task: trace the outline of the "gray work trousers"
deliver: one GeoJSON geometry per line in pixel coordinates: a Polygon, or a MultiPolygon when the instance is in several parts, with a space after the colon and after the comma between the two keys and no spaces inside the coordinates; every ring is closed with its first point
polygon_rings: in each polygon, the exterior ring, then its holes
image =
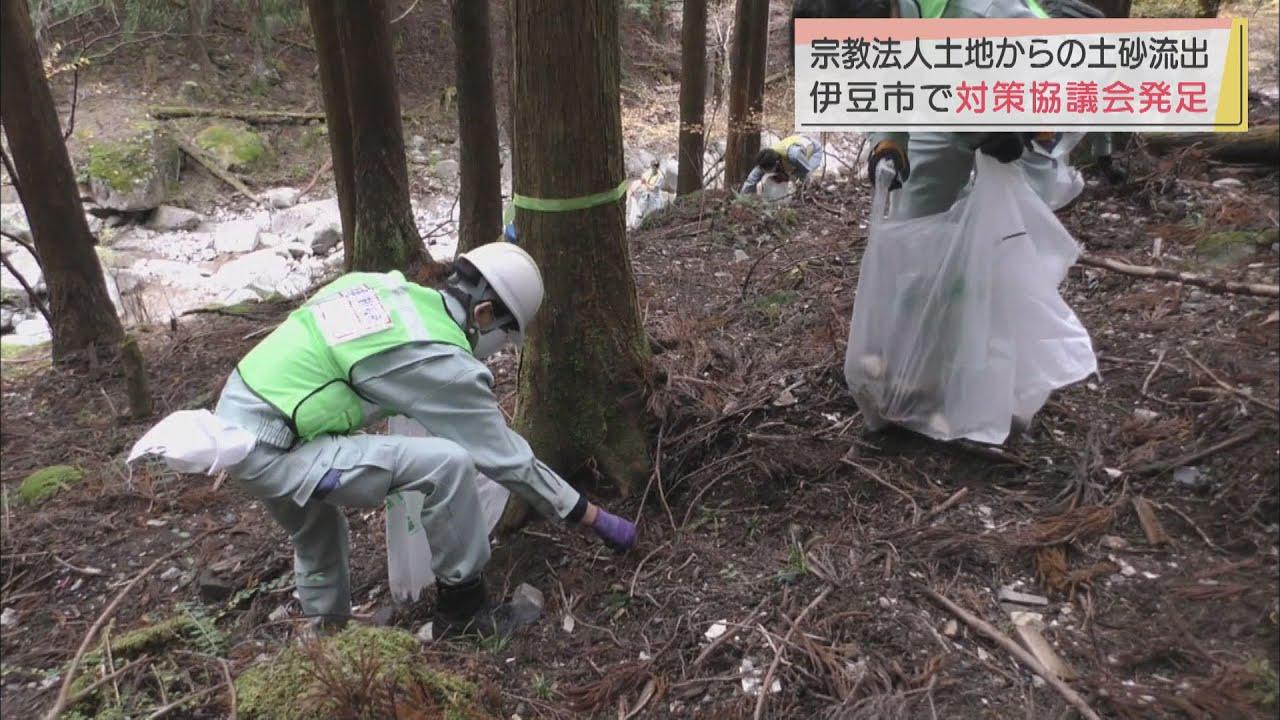
{"type": "Polygon", "coordinates": [[[400,491],[419,491],[426,496],[420,520],[432,551],[432,571],[443,582],[458,583],[477,577],[489,560],[490,548],[474,480],[476,471],[470,455],[460,446],[447,439],[375,435],[322,436],[286,451],[261,443],[242,461],[228,471],[250,490],[255,483],[278,486],[280,477],[299,477],[318,471],[325,473],[321,483],[302,506],[289,495],[263,500],[271,516],[289,532],[295,551],[295,577],[298,595],[305,615],[336,620],[351,615],[348,526],[342,507],[380,508],[389,494],[400,491]]]}

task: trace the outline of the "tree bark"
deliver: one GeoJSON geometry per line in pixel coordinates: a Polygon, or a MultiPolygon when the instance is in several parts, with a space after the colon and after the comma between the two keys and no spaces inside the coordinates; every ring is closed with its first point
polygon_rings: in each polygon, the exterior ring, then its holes
{"type": "Polygon", "coordinates": [[[489,31],[489,0],[452,0],[460,155],[460,217],[458,250],[462,252],[497,239],[501,232],[501,183],[491,41],[489,31]]]}
{"type": "Polygon", "coordinates": [[[62,362],[84,357],[92,350],[105,355],[115,351],[124,333],[109,296],[78,192],[74,172],[61,135],[60,124],[48,83],[45,78],[25,0],[0,0],[0,118],[11,150],[14,167],[22,184],[24,205],[49,294],[52,319],[52,353],[55,361],[62,362]]]}
{"type": "Polygon", "coordinates": [[[678,171],[677,194],[683,195],[702,189],[705,132],[704,119],[706,84],[706,40],[707,0],[685,0],[683,9],[680,102],[680,131],[678,151],[678,171]]]}
{"type": "Polygon", "coordinates": [[[333,0],[351,121],[354,192],[354,240],[350,268],[357,271],[381,271],[400,270],[412,272],[431,261],[416,228],[411,207],[395,63],[392,50],[388,11],[385,0],[333,0]]]}
{"type": "Polygon", "coordinates": [[[187,4],[188,30],[187,48],[191,61],[197,64],[203,72],[211,76],[214,71],[206,41],[206,32],[210,10],[210,0],[189,0],[187,4]]]}
{"type": "Polygon", "coordinates": [[[730,100],[725,162],[725,187],[731,189],[738,188],[752,167],[760,148],[760,110],[762,106],[765,50],[767,44],[768,0],[737,0],[734,30],[730,55],[730,100]]]}
{"type": "Polygon", "coordinates": [[[342,230],[345,268],[349,270],[355,254],[353,245],[355,236],[354,210],[355,206],[355,186],[351,119],[343,60],[338,40],[338,33],[333,0],[308,0],[308,10],[315,41],[319,76],[323,100],[342,230]]]}
{"type": "MultiPolygon", "coordinates": [[[[564,212],[517,211],[520,242],[538,262],[546,285],[546,298],[523,348],[517,425],[541,459],[576,482],[603,476],[625,495],[644,482],[650,469],[644,421],[644,389],[649,350],[641,324],[632,269],[626,244],[622,203],[614,202],[584,210],[564,212]]],[[[579,198],[617,187],[624,177],[619,97],[620,69],[618,2],[614,0],[515,0],[515,51],[517,160],[514,182],[518,193],[539,198],[579,198]],[[569,148],[589,148],[590,152],[569,152],[569,148]]]]}

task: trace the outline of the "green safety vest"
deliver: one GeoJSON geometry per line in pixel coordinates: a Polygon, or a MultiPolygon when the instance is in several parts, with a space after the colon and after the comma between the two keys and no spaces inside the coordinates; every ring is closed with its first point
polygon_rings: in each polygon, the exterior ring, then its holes
{"type": "Polygon", "coordinates": [[[809,139],[802,135],[793,135],[785,138],[774,145],[773,149],[781,155],[786,170],[791,174],[795,172],[788,154],[790,147],[800,144],[804,144],[805,160],[807,161],[812,157],[814,150],[814,144],[809,139]]]}
{"type": "MultiPolygon", "coordinates": [[[[918,0],[922,18],[943,18],[950,0],[918,0]]],[[[1028,7],[1037,18],[1049,18],[1050,16],[1041,8],[1036,0],[1026,0],[1028,7]]]]}
{"type": "Polygon", "coordinates": [[[351,370],[360,360],[409,343],[438,341],[472,351],[465,334],[448,313],[441,293],[405,280],[400,272],[384,273],[348,273],[323,288],[248,353],[236,367],[245,383],[261,398],[287,417],[297,437],[305,441],[323,434],[346,434],[365,425],[363,402],[350,383],[351,370]]]}

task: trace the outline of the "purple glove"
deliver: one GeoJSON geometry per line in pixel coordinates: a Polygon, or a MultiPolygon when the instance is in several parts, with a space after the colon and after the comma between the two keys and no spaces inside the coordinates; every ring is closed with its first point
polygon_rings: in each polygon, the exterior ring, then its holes
{"type": "Polygon", "coordinates": [[[636,524],[598,508],[596,516],[590,527],[603,540],[606,545],[619,554],[625,553],[635,545],[637,534],[636,524]]]}

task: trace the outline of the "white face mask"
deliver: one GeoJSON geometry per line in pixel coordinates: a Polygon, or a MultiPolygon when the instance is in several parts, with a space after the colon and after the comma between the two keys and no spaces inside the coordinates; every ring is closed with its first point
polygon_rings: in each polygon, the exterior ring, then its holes
{"type": "Polygon", "coordinates": [[[518,344],[521,339],[519,333],[500,328],[494,328],[486,332],[480,333],[472,353],[477,359],[484,360],[491,356],[508,345],[518,344]]]}

